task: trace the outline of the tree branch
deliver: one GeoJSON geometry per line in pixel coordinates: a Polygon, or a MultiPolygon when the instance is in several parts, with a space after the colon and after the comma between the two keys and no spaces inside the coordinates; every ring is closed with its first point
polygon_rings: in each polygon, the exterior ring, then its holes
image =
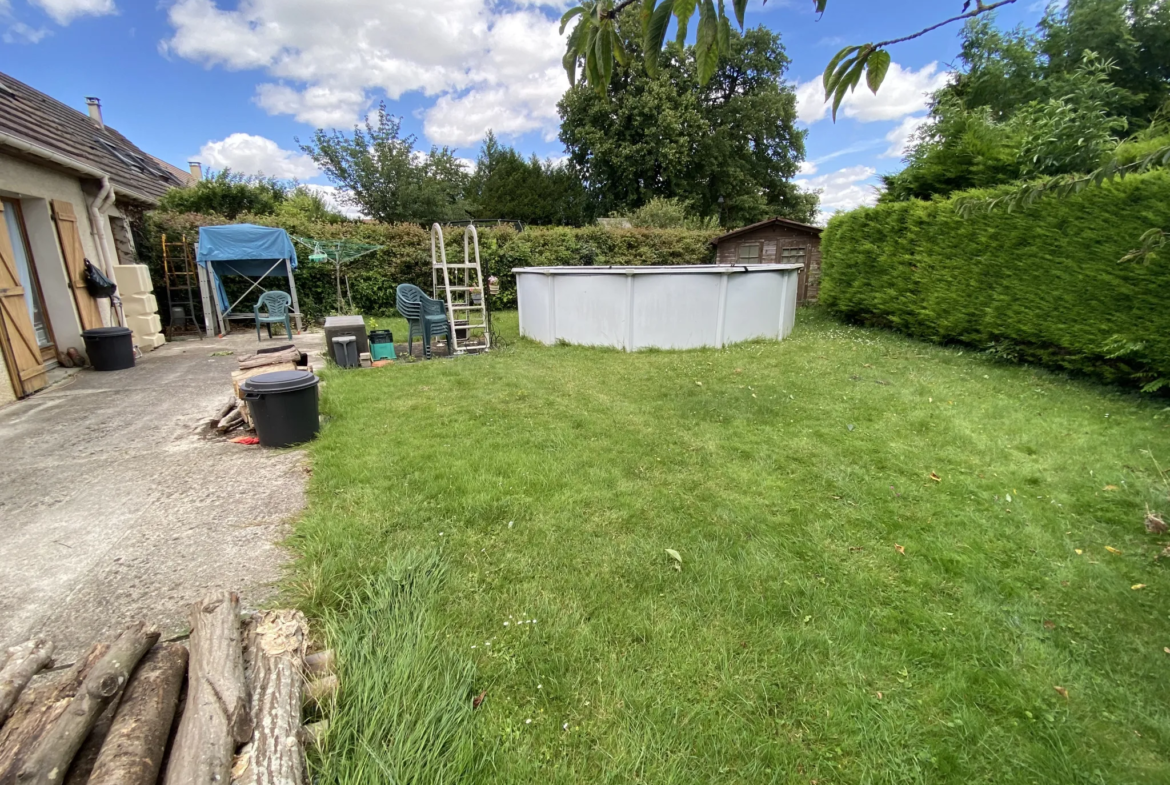
{"type": "Polygon", "coordinates": [[[615,19],[621,11],[639,0],[622,0],[618,4],[608,11],[602,14],[602,18],[615,19]]]}
{"type": "MultiPolygon", "coordinates": [[[[908,41],[920,37],[937,29],[957,21],[974,18],[982,14],[1016,2],[1018,0],[1000,0],[987,5],[983,4],[982,0],[977,0],[977,7],[973,10],[940,22],[910,35],[877,43],[872,45],[873,49],[885,48],[891,45],[908,41]]],[[[629,0],[626,5],[634,0],[629,0]]]]}

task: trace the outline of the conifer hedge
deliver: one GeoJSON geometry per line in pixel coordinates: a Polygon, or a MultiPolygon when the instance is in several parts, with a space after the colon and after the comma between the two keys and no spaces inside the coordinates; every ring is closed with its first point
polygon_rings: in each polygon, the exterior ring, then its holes
{"type": "Polygon", "coordinates": [[[1156,172],[1130,177],[1065,198],[1050,197],[1011,212],[1000,210],[961,217],[955,208],[957,199],[993,196],[1000,192],[969,192],[946,200],[901,202],[857,209],[832,218],[822,238],[823,263],[821,301],[839,316],[865,323],[887,326],[928,341],[973,345],[1014,359],[1085,373],[1107,381],[1140,383],[1154,390],[1170,377],[1170,313],[1165,304],[1170,285],[1170,258],[1155,258],[1144,262],[1120,261],[1151,227],[1170,227],[1170,173],[1156,172]]]}
{"type": "MultiPolygon", "coordinates": [[[[510,226],[479,228],[481,259],[486,275],[498,276],[502,291],[490,302],[494,309],[516,308],[516,290],[512,268],[534,266],[703,264],[713,262],[714,250],[708,242],[720,232],[687,230],[530,227],[518,232],[510,226]]],[[[319,239],[346,239],[384,246],[380,250],[346,265],[356,311],[366,314],[385,314],[393,308],[396,285],[411,282],[430,292],[432,280],[429,232],[417,224],[390,224],[351,222],[333,224],[275,220],[272,216],[241,216],[238,221],[285,228],[291,235],[319,239]]],[[[194,243],[200,226],[230,223],[217,216],[155,212],[147,215],[136,239],[140,259],[151,267],[161,305],[164,309],[160,236],[165,233],[170,241],[184,235],[194,243]]],[[[320,318],[334,311],[336,298],[332,264],[308,262],[309,250],[298,247],[298,268],[295,274],[301,310],[312,318],[320,318]]],[[[463,261],[463,228],[451,227],[444,229],[449,262],[463,261]]]]}

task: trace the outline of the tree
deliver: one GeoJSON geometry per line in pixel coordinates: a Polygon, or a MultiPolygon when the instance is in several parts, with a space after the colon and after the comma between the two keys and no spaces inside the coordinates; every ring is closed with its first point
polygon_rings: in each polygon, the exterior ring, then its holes
{"type": "MultiPolygon", "coordinates": [[[[931,121],[920,131],[901,172],[883,177],[886,188],[882,201],[928,198],[961,190],[995,186],[1026,178],[1088,172],[1101,164],[1111,154],[1128,123],[1124,118],[1110,114],[1108,107],[1117,105],[1120,90],[1108,79],[1116,67],[1088,51],[1075,71],[1050,77],[1042,90],[1051,96],[1012,107],[1002,106],[998,94],[995,105],[966,106],[963,99],[972,100],[972,94],[953,85],[937,92],[932,103],[931,121]]],[[[992,81],[1006,88],[1013,78],[994,68],[992,81]]],[[[982,73],[965,84],[982,85],[982,73]]]]}
{"type": "MultiPolygon", "coordinates": [[[[561,19],[561,34],[576,19],[574,28],[567,40],[563,63],[571,84],[575,84],[578,66],[583,65],[585,82],[603,93],[610,85],[615,63],[626,67],[634,59],[625,36],[619,33],[619,16],[628,8],[638,5],[643,52],[661,51],[672,17],[677,23],[676,41],[680,46],[686,41],[691,17],[699,13],[695,44],[698,81],[705,83],[716,74],[718,60],[731,52],[731,26],[724,0],[619,0],[585,0],[580,4],[567,10],[561,19]]],[[[884,79],[890,64],[889,46],[914,39],[954,22],[972,19],[1006,5],[1014,4],[1018,0],[963,0],[962,13],[905,36],[875,43],[845,47],[837,53],[825,69],[823,79],[827,100],[833,99],[833,118],[846,93],[855,89],[864,75],[870,89],[876,93],[884,79]]],[[[743,30],[748,0],[731,0],[739,29],[743,30]]],[[[816,13],[824,14],[828,0],[812,0],[816,13]]],[[[652,75],[657,65],[656,57],[646,58],[646,68],[652,75]]]]}
{"type": "Polygon", "coordinates": [[[363,128],[356,125],[350,135],[334,130],[317,129],[309,143],[299,145],[335,185],[340,187],[340,197],[358,208],[366,215],[383,222],[431,222],[463,219],[467,217],[461,200],[470,176],[449,147],[432,147],[429,153],[415,151],[416,136],[401,136],[401,120],[387,113],[385,105],[380,104],[375,119],[367,118],[363,128]]]}
{"type": "Polygon", "coordinates": [[[284,182],[272,177],[244,175],[227,168],[212,172],[192,185],[170,189],[160,200],[159,209],[171,212],[187,212],[219,215],[228,219],[234,219],[242,214],[267,215],[273,214],[295,188],[295,183],[284,182]]]}
{"type": "MultiPolygon", "coordinates": [[[[789,62],[778,35],[763,28],[730,34],[728,54],[704,84],[695,78],[700,67],[695,48],[672,43],[646,62],[657,61],[652,69],[620,64],[613,70],[607,94],[579,84],[569,89],[558,106],[562,122],[560,137],[600,213],[631,212],[656,197],[682,199],[701,217],[722,217],[724,223],[743,224],[774,214],[809,221],[816,212],[817,196],[803,193],[791,181],[804,157],[804,132],[796,128],[795,93],[782,81],[789,62]]],[[[632,34],[623,45],[628,52],[639,53],[641,46],[632,34]]],[[[626,30],[636,31],[637,17],[625,18],[626,30]]]]}
{"type": "Polygon", "coordinates": [[[475,173],[470,178],[467,193],[467,210],[477,219],[510,219],[536,225],[584,225],[594,217],[586,192],[575,172],[562,163],[542,161],[535,156],[526,159],[510,146],[502,145],[490,130],[477,157],[475,173]]]}

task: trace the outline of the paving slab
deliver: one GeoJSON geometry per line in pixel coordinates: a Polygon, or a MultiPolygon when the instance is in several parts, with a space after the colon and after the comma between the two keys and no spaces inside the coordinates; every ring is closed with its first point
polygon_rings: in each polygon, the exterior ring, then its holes
{"type": "MultiPolygon", "coordinates": [[[[55,640],[61,656],[69,657],[139,618],[157,625],[167,633],[183,629],[186,605],[215,589],[238,590],[245,605],[255,607],[270,599],[288,556],[279,544],[303,505],[307,467],[303,450],[271,451],[209,438],[198,430],[232,394],[230,372],[238,367],[236,356],[279,344],[242,331],[226,338],[172,342],[141,358],[133,369],[104,373],[85,370],[36,395],[0,409],[0,647],[40,634],[55,640]]],[[[316,357],[324,346],[322,333],[307,333],[294,340],[305,351],[316,357]]]]}

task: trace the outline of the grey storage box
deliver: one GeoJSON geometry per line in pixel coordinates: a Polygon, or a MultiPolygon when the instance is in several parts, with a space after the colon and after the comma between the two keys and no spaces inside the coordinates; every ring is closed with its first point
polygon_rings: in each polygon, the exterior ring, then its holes
{"type": "Polygon", "coordinates": [[[326,318],[324,328],[327,347],[332,347],[334,338],[339,336],[348,335],[354,336],[357,340],[357,354],[369,352],[369,346],[365,324],[362,315],[354,316],[332,316],[326,318]]]}
{"type": "Polygon", "coordinates": [[[338,366],[342,368],[355,368],[359,367],[359,357],[356,348],[357,340],[355,336],[349,335],[342,335],[333,338],[331,342],[334,359],[338,366]]]}

